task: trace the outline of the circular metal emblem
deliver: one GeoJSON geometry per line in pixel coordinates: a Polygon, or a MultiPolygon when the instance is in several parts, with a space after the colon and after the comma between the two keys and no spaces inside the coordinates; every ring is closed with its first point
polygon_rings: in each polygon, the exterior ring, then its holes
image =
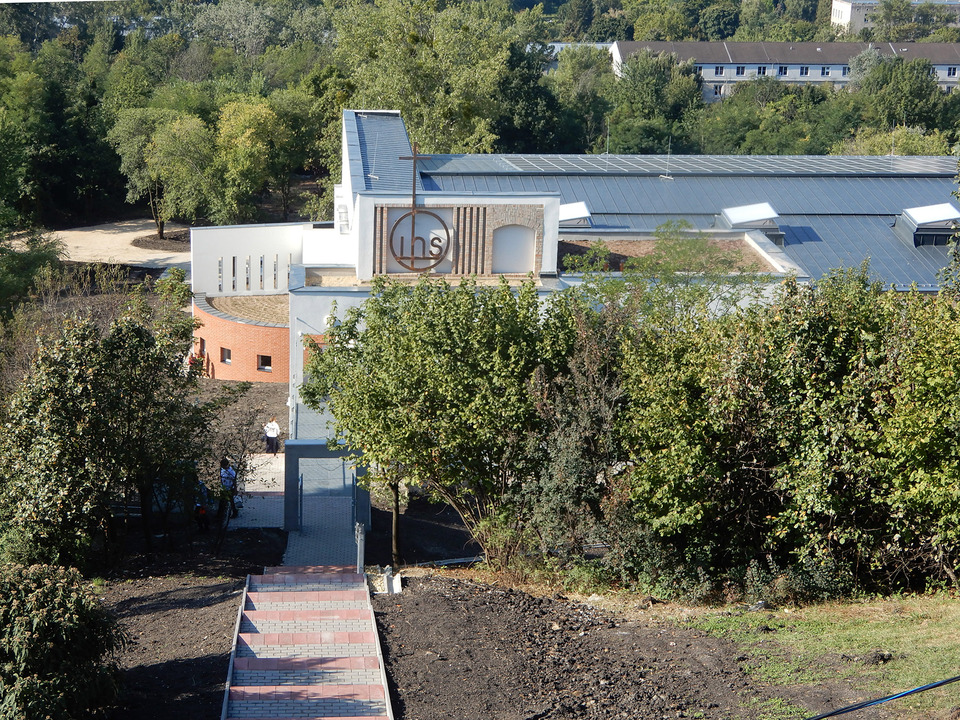
{"type": "MultiPolygon", "coordinates": [[[[399,265],[410,271],[419,273],[428,271],[436,267],[446,258],[452,243],[450,231],[443,219],[437,214],[423,208],[414,208],[399,217],[391,228],[389,239],[390,252],[399,265]],[[432,217],[439,225],[442,233],[425,238],[416,234],[417,215],[432,217]],[[401,223],[410,218],[410,232],[408,236],[398,233],[401,223]]],[[[430,229],[435,229],[434,223],[429,223],[430,229]]]]}

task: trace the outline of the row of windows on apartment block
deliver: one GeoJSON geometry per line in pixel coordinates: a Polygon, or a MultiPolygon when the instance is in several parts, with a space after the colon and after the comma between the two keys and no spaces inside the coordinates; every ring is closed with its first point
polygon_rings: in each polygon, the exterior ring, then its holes
{"type": "MultiPolygon", "coordinates": [[[[833,66],[820,66],[820,77],[830,77],[833,70],[833,66]]],[[[735,75],[739,77],[746,77],[747,66],[738,64],[735,68],[735,75]]],[[[950,66],[946,68],[946,76],[952,78],[957,77],[958,66],[950,66]]],[[[788,76],[789,66],[779,65],[776,73],[778,77],[788,76]]],[[[721,65],[717,65],[714,69],[714,76],[725,76],[726,66],[721,65]]],[[[804,77],[810,77],[810,66],[799,66],[799,76],[804,77]]],[[[756,66],[756,76],[767,76],[767,66],[761,65],[756,66]]],[[[844,65],[840,67],[841,77],[849,77],[849,66],[844,65]]],[[[703,66],[695,66],[696,72],[702,74],[703,66]]],[[[931,73],[936,75],[935,68],[931,73]]]]}
{"type": "MultiPolygon", "coordinates": [[[[272,355],[267,355],[257,354],[257,371],[272,372],[272,355]]],[[[228,365],[232,365],[232,349],[220,346],[220,353],[219,362],[228,365]]],[[[207,355],[206,343],[205,339],[201,338],[199,342],[199,356],[205,359],[207,355]]]]}
{"type": "MultiPolygon", "coordinates": [[[[776,75],[780,77],[787,76],[789,71],[789,66],[784,65],[780,65],[776,67],[776,75]]],[[[820,77],[830,77],[833,70],[833,66],[820,66],[820,77]]],[[[742,77],[746,76],[747,69],[747,65],[737,65],[735,68],[735,76],[742,77]]],[[[756,76],[762,76],[768,75],[768,66],[762,65],[756,66],[756,76]]],[[[717,65],[714,69],[714,76],[724,76],[726,71],[726,66],[722,65],[717,65]]],[[[810,66],[799,66],[799,76],[806,77],[810,75],[810,66]]],[[[840,69],[841,76],[846,78],[849,74],[849,66],[844,65],[840,69]]],[[[948,75],[952,77],[956,75],[956,68],[948,68],[948,75]],[[953,73],[949,72],[951,69],[953,73]]],[[[695,66],[696,73],[702,74],[703,66],[695,66]]]]}
{"type": "MultiPolygon", "coordinates": [[[[275,254],[273,258],[272,281],[272,288],[265,288],[265,281],[267,277],[267,262],[264,255],[259,257],[259,289],[279,289],[279,256],[275,254]]],[[[246,256],[245,261],[245,285],[244,289],[248,291],[254,289],[255,281],[252,270],[253,266],[251,256],[246,256]]],[[[238,256],[232,256],[229,279],[231,284],[230,290],[237,291],[238,287],[238,256]]],[[[225,275],[224,271],[225,267],[224,258],[220,257],[218,261],[218,292],[224,292],[225,275]]],[[[289,268],[292,263],[292,253],[287,260],[287,275],[285,288],[289,286],[290,277],[289,268]]]]}

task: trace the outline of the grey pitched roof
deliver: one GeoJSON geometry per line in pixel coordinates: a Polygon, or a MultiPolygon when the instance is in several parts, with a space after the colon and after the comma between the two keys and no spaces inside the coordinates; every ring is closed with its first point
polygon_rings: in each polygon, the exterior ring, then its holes
{"type": "Polygon", "coordinates": [[[955,157],[617,156],[498,155],[484,156],[433,156],[420,167],[425,190],[485,194],[558,193],[563,203],[585,201],[591,213],[592,231],[651,231],[667,220],[686,220],[700,229],[709,229],[722,209],[768,201],[780,216],[779,225],[786,235],[786,253],[815,278],[837,267],[856,265],[869,257],[876,278],[903,287],[915,282],[924,287],[936,286],[938,269],[947,262],[945,247],[911,247],[892,232],[893,221],[904,209],[950,202],[958,165],[955,157]]]}
{"type": "MultiPolygon", "coordinates": [[[[347,132],[356,132],[362,166],[362,185],[355,182],[354,189],[378,192],[410,192],[413,178],[412,161],[399,158],[411,156],[412,150],[402,118],[397,111],[344,111],[344,123],[352,123],[347,132]]],[[[417,178],[418,191],[423,189],[417,178]]]]}

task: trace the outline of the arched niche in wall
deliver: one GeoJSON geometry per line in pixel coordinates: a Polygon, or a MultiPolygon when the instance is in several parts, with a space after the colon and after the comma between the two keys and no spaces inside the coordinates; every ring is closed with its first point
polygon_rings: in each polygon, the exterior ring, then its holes
{"type": "Polygon", "coordinates": [[[497,228],[493,233],[492,274],[525,274],[529,272],[535,272],[536,240],[536,233],[534,229],[520,225],[508,225],[497,228]]]}

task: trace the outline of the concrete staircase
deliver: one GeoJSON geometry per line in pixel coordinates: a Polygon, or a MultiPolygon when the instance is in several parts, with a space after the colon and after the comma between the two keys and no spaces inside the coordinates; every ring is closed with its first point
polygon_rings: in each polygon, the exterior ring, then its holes
{"type": "Polygon", "coordinates": [[[263,575],[249,577],[239,618],[221,720],[338,719],[393,720],[378,637],[365,579],[353,567],[319,566],[266,568],[263,575]]]}

